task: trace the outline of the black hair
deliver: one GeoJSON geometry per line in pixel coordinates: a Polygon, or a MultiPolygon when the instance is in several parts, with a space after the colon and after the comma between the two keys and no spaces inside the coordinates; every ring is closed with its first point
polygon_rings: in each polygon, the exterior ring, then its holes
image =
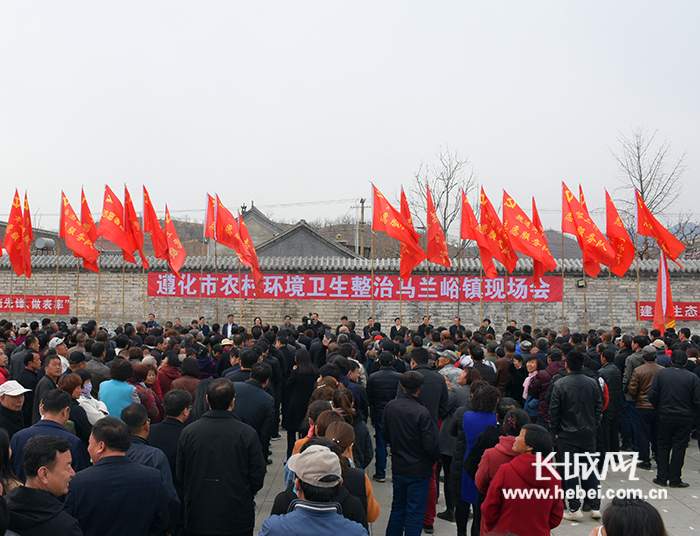
{"type": "Polygon", "coordinates": [[[200,371],[198,363],[196,359],[191,357],[187,357],[182,361],[181,372],[181,376],[188,376],[193,377],[198,379],[200,371]]]}
{"type": "Polygon", "coordinates": [[[423,384],[424,383],[424,379],[423,375],[418,372],[414,371],[409,371],[403,373],[400,378],[400,382],[403,389],[405,393],[411,395],[415,395],[423,384]]]}
{"type": "Polygon", "coordinates": [[[114,359],[110,367],[110,376],[112,380],[115,380],[127,382],[132,376],[133,372],[133,365],[128,360],[122,359],[114,359]]]}
{"type": "Polygon", "coordinates": [[[247,349],[240,353],[240,362],[241,368],[247,369],[251,369],[254,364],[258,362],[260,356],[252,349],[247,349]]]}
{"type": "Polygon", "coordinates": [[[166,417],[177,417],[187,408],[192,404],[192,396],[188,391],[181,389],[172,389],[165,394],[163,398],[163,405],[166,417]]]}
{"type": "Polygon", "coordinates": [[[475,345],[470,348],[470,353],[473,360],[478,361],[482,361],[484,357],[484,353],[482,348],[477,345],[475,345]]]}
{"type": "Polygon", "coordinates": [[[515,399],[508,397],[504,397],[499,400],[497,405],[496,412],[499,423],[504,423],[505,417],[509,410],[521,407],[515,399]]]}
{"type": "Polygon", "coordinates": [[[14,474],[10,461],[10,439],[8,434],[5,429],[0,428],[0,483],[2,484],[4,492],[7,493],[11,488],[13,481],[18,480],[14,474]]]}
{"type": "Polygon", "coordinates": [[[602,523],[608,536],[623,536],[631,533],[637,536],[666,536],[667,532],[662,518],[654,506],[639,498],[621,498],[615,497],[605,510],[602,517],[602,523]]]}
{"type": "Polygon", "coordinates": [[[228,410],[235,396],[235,388],[233,383],[227,378],[219,378],[211,382],[207,389],[207,395],[209,404],[212,410],[228,410]]]}
{"type": "Polygon", "coordinates": [[[326,503],[330,503],[337,497],[340,492],[341,485],[340,481],[336,486],[328,488],[313,486],[304,482],[300,478],[299,480],[301,489],[304,493],[306,499],[313,502],[326,503]]]}
{"type": "Polygon", "coordinates": [[[105,352],[106,350],[106,346],[104,343],[100,342],[95,342],[92,346],[90,354],[94,357],[100,358],[105,352]]]}
{"type": "Polygon", "coordinates": [[[426,349],[422,347],[418,347],[413,350],[410,354],[411,359],[417,364],[419,365],[423,364],[427,364],[430,358],[430,354],[426,349]]]}
{"type": "Polygon", "coordinates": [[[576,350],[572,350],[567,354],[566,359],[566,363],[570,371],[580,371],[583,367],[584,361],[584,357],[582,353],[576,350]]]}
{"type": "Polygon", "coordinates": [[[553,362],[560,361],[562,360],[563,354],[561,349],[553,347],[553,348],[549,349],[547,353],[548,358],[553,362]]]}
{"type": "Polygon", "coordinates": [[[530,417],[526,411],[518,407],[509,410],[505,416],[503,422],[503,429],[508,436],[514,437],[519,435],[523,426],[530,423],[530,417]]]}
{"type": "Polygon", "coordinates": [[[337,365],[331,363],[327,363],[322,366],[319,370],[319,374],[323,377],[330,376],[334,378],[339,381],[341,374],[340,370],[337,365]]]}
{"type": "Polygon", "coordinates": [[[298,349],[295,353],[295,357],[297,366],[297,370],[299,374],[304,375],[318,375],[318,371],[312,361],[309,352],[305,349],[298,349]]]}
{"type": "Polygon", "coordinates": [[[122,409],[120,416],[121,420],[127,424],[130,434],[133,435],[139,432],[145,425],[148,420],[148,412],[144,406],[139,403],[132,403],[122,409]]]}
{"type": "Polygon", "coordinates": [[[270,378],[272,371],[271,367],[267,363],[261,362],[253,364],[250,375],[250,379],[254,380],[260,383],[260,384],[264,384],[270,378]]]}
{"type": "Polygon", "coordinates": [[[112,416],[108,416],[101,419],[93,426],[92,435],[97,442],[104,442],[107,448],[119,452],[125,452],[131,447],[131,438],[128,426],[124,421],[112,416]]]}
{"type": "Polygon", "coordinates": [[[70,407],[72,399],[68,393],[60,389],[56,389],[46,392],[40,402],[44,409],[44,414],[50,413],[54,414],[59,413],[64,409],[70,407]]]}
{"type": "Polygon", "coordinates": [[[487,386],[482,388],[475,392],[472,401],[472,411],[477,412],[483,412],[494,413],[501,396],[499,390],[495,387],[487,384],[487,386]]]}
{"type": "Polygon", "coordinates": [[[687,362],[687,353],[683,350],[673,350],[671,355],[671,359],[672,363],[681,366],[685,366],[687,362]]]}
{"type": "Polygon", "coordinates": [[[525,439],[526,446],[532,447],[532,453],[535,454],[539,453],[543,455],[551,454],[553,447],[553,443],[550,433],[544,427],[534,424],[525,424],[522,429],[526,430],[525,439]]]}
{"type": "Polygon", "coordinates": [[[25,367],[31,362],[33,361],[36,355],[38,355],[37,353],[33,352],[26,352],[26,353],[23,357],[23,363],[25,367]]]}
{"type": "Polygon", "coordinates": [[[71,447],[71,443],[66,439],[51,435],[38,435],[29,439],[23,449],[23,467],[25,474],[28,478],[36,477],[40,468],[45,466],[51,471],[57,462],[57,454],[67,452],[71,447]]]}

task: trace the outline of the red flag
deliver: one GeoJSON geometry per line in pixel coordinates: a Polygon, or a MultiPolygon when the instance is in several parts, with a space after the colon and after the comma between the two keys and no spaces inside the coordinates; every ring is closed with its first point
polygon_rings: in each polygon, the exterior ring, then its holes
{"type": "Polygon", "coordinates": [[[600,263],[608,266],[613,263],[615,256],[614,252],[609,243],[567,186],[563,182],[563,209],[564,217],[562,231],[575,234],[583,254],[585,272],[592,277],[596,277],[600,271],[600,263]],[[573,233],[571,229],[571,222],[573,222],[573,233]],[[570,223],[567,216],[571,217],[570,223]]]}
{"type": "Polygon", "coordinates": [[[680,254],[686,247],[664,227],[660,223],[651,213],[642,198],[638,191],[636,191],[637,209],[637,233],[646,236],[653,237],[666,256],[681,266],[676,260],[680,254]]]}
{"type": "Polygon", "coordinates": [[[221,202],[217,193],[216,198],[216,241],[221,244],[232,249],[236,252],[241,263],[252,268],[252,259],[250,259],[249,254],[242,241],[239,226],[237,220],[232,214],[221,202]]]}
{"type": "Polygon", "coordinates": [[[207,204],[205,218],[205,222],[204,237],[207,238],[216,239],[216,202],[214,198],[207,193],[207,204]]]}
{"type": "MultiPolygon", "coordinates": [[[[590,258],[589,254],[585,248],[582,248],[583,252],[583,262],[584,268],[587,273],[595,273],[597,276],[600,272],[600,264],[594,260],[590,258]]],[[[579,183],[579,201],[582,210],[586,218],[591,219],[589,213],[582,188],[582,187],[579,183]]]]}
{"type": "Polygon", "coordinates": [[[143,190],[144,218],[144,225],[143,223],[144,232],[150,233],[155,256],[160,259],[164,260],[168,260],[168,244],[166,236],[160,224],[153,206],[148,191],[144,185],[143,190]]]}
{"type": "Polygon", "coordinates": [[[667,261],[664,252],[662,252],[660,258],[657,288],[654,315],[654,329],[660,330],[662,334],[665,332],[666,328],[675,327],[675,314],[671,290],[667,261]]]}
{"type": "Polygon", "coordinates": [[[419,237],[408,222],[386,199],[373,184],[373,207],[372,230],[384,232],[391,237],[405,244],[411,249],[415,250],[420,249],[419,242],[419,237]]]}
{"type": "Polygon", "coordinates": [[[176,230],[171,218],[167,205],[166,204],[165,213],[165,232],[168,248],[168,262],[172,271],[178,279],[183,279],[182,278],[178,271],[182,268],[186,258],[186,252],[178,237],[176,230]]]}
{"type": "Polygon", "coordinates": [[[511,244],[508,234],[502,224],[494,208],[485,193],[483,187],[481,189],[481,228],[483,233],[486,238],[491,254],[506,267],[508,273],[512,273],[516,265],[518,258],[511,244]]]}
{"type": "Polygon", "coordinates": [[[64,238],[67,246],[74,254],[77,258],[81,258],[91,266],[95,264],[99,254],[89,236],[64,193],[62,191],[62,206],[59,233],[60,238],[64,238]]]}
{"type": "Polygon", "coordinates": [[[27,278],[31,278],[32,273],[30,244],[33,240],[33,233],[30,210],[26,190],[25,193],[24,202],[23,223],[22,246],[22,253],[24,265],[24,273],[27,278]]]}
{"type": "MultiPolygon", "coordinates": [[[[411,245],[401,242],[400,277],[407,282],[413,269],[425,259],[426,255],[420,246],[416,249],[415,245],[411,245]]],[[[407,199],[402,187],[401,192],[401,214],[405,219],[408,225],[409,230],[415,232],[407,199]]]]}
{"type": "Polygon", "coordinates": [[[610,196],[606,189],[606,233],[609,241],[615,253],[615,260],[610,266],[610,271],[620,277],[623,277],[633,262],[635,253],[635,249],[628,232],[624,226],[617,210],[610,196]]]}
{"type": "Polygon", "coordinates": [[[515,250],[531,257],[534,261],[536,260],[544,264],[547,271],[552,271],[556,269],[557,264],[552,257],[548,247],[546,239],[537,226],[528,217],[511,196],[510,197],[504,189],[503,198],[503,226],[507,232],[512,245],[515,250]]]}
{"type": "MultiPolygon", "coordinates": [[[[83,229],[86,234],[89,242],[98,253],[98,257],[100,253],[97,249],[96,243],[98,238],[96,226],[83,189],[81,187],[81,222],[83,229]]],[[[83,256],[83,267],[96,273],[99,273],[99,267],[96,261],[90,262],[83,256]]]]}
{"type": "Polygon", "coordinates": [[[125,184],[125,230],[130,246],[132,252],[138,249],[144,268],[149,269],[147,260],[143,252],[144,240],[143,231],[133,205],[132,198],[125,184]]]}
{"type": "Polygon", "coordinates": [[[121,248],[124,260],[131,263],[136,263],[132,250],[128,249],[131,247],[124,228],[124,209],[122,204],[118,198],[110,188],[106,185],[105,190],[102,213],[98,229],[98,236],[105,238],[121,248]]]}
{"type": "MultiPolygon", "coordinates": [[[[541,222],[534,198],[533,196],[532,201],[532,215],[533,213],[532,221],[533,225],[537,228],[548,249],[548,244],[544,228],[541,222]]],[[[535,287],[540,287],[540,281],[545,272],[545,267],[543,263],[533,259],[533,277],[535,287]]],[[[555,265],[556,267],[556,260],[555,265]]]]}
{"type": "Polygon", "coordinates": [[[263,279],[254,245],[251,239],[246,226],[239,212],[238,217],[238,222],[242,244],[246,251],[250,264],[247,264],[251,269],[255,285],[255,292],[256,296],[261,296],[264,290],[263,279]]]}
{"type": "Polygon", "coordinates": [[[22,212],[22,204],[17,190],[16,189],[7,225],[3,245],[9,256],[13,268],[17,276],[24,274],[25,269],[25,265],[23,257],[23,238],[24,220],[22,212]]]}
{"type": "Polygon", "coordinates": [[[466,240],[472,240],[477,243],[484,272],[489,279],[495,279],[497,276],[497,271],[493,262],[486,238],[483,233],[482,229],[475,216],[471,206],[467,198],[466,193],[462,189],[462,213],[460,238],[466,240]]]}
{"type": "Polygon", "coordinates": [[[429,186],[427,188],[427,260],[446,267],[451,267],[451,262],[449,258],[449,254],[444,234],[436,213],[429,186]]]}

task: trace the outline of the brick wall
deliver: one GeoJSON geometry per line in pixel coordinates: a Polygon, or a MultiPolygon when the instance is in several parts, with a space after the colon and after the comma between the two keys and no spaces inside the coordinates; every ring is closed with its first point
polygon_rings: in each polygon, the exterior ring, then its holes
{"type": "MultiPolygon", "coordinates": [[[[99,279],[100,291],[99,324],[112,328],[122,323],[122,309],[127,322],[141,321],[152,311],[160,323],[178,316],[184,324],[200,316],[200,302],[198,298],[146,298],[144,308],[144,279],[140,268],[127,267],[124,277],[124,301],[121,269],[104,269],[99,279]]],[[[210,324],[216,321],[223,324],[228,313],[233,313],[238,323],[241,312],[244,325],[251,325],[253,317],[260,316],[266,322],[280,324],[285,314],[290,314],[295,324],[300,323],[301,316],[318,311],[321,320],[335,327],[342,315],[346,315],[360,326],[364,326],[373,309],[370,301],[275,300],[259,300],[201,299],[201,312],[210,324]]],[[[482,316],[490,317],[497,332],[507,326],[507,319],[515,319],[520,326],[525,323],[561,329],[562,302],[538,303],[534,320],[532,303],[509,303],[507,317],[505,303],[484,303],[480,311],[479,303],[433,302],[430,306],[431,324],[449,325],[458,313],[464,326],[474,327],[482,316]]],[[[80,270],[80,291],[77,295],[77,273],[75,268],[61,268],[58,275],[58,294],[71,296],[70,312],[82,320],[97,317],[98,274],[80,270]]],[[[636,332],[637,328],[634,306],[637,296],[636,276],[632,272],[624,278],[612,277],[612,288],[614,323],[621,326],[625,332],[636,332]]],[[[587,296],[588,328],[609,327],[611,322],[608,274],[604,270],[598,278],[588,279],[587,296]]],[[[566,272],[564,284],[564,308],[565,324],[575,331],[584,329],[584,289],[576,287],[582,273],[566,272]]],[[[671,281],[674,298],[678,301],[700,301],[700,275],[689,272],[671,272],[671,281]]],[[[27,281],[27,294],[54,296],[56,289],[56,269],[35,267],[32,278],[27,281]]],[[[399,301],[387,302],[374,301],[374,318],[388,328],[399,313],[399,301]]],[[[416,327],[427,310],[424,302],[402,302],[401,311],[405,326],[416,327]]],[[[654,301],[657,273],[641,272],[641,301],[654,301]]],[[[0,272],[1,294],[9,294],[10,272],[4,267],[0,272]]],[[[24,291],[24,278],[13,277],[13,295],[21,295],[24,291]]],[[[694,332],[700,330],[700,322],[683,323],[694,332]]],[[[21,321],[24,313],[13,311],[12,320],[21,321]]],[[[42,316],[27,313],[27,321],[42,316]]],[[[479,274],[463,272],[462,276],[474,276],[479,274]]],[[[8,313],[2,312],[0,318],[8,318],[8,313]]],[[[651,322],[642,325],[651,329],[651,322]]]]}

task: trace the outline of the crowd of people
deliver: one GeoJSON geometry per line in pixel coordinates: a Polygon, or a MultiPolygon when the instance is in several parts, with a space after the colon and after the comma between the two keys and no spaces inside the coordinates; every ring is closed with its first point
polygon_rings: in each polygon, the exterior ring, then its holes
{"type": "Polygon", "coordinates": [[[663,536],[666,528],[651,504],[637,498],[615,499],[602,513],[596,474],[560,480],[538,478],[535,461],[556,452],[558,464],[579,453],[598,453],[601,465],[607,452],[638,452],[640,470],[656,470],[654,485],[675,488],[688,487],[681,477],[686,449],[700,417],[700,340],[687,329],[622,334],[619,328],[581,333],[521,327],[514,321],[499,335],[488,318],[472,332],[457,317],[449,327],[432,326],[427,316],[416,329],[407,329],[397,317],[388,331],[370,317],[362,329],[345,316],[335,328],[312,315],[296,326],[288,315],[276,326],[255,318],[252,327],[238,326],[230,314],[225,324],[208,325],[203,317],[184,326],[179,319],[159,325],[155,317],[108,332],[92,321],[0,323],[0,534],[39,535],[252,535],[255,525],[255,498],[273,461],[271,442],[286,436],[285,489],[278,494],[259,534],[366,534],[381,512],[372,486],[385,486],[390,455],[392,501],[386,535],[433,534],[436,517],[455,523],[457,536],[481,534],[545,535],[565,520],[602,519],[601,534],[663,536]],[[538,491],[531,499],[514,498],[507,490],[538,491]],[[446,510],[437,513],[438,495],[443,494],[446,510]]]}

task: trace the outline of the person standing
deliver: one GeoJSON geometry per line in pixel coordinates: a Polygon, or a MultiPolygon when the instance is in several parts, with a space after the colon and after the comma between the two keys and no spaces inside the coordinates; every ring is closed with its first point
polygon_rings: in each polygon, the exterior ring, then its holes
{"type": "MultiPolygon", "coordinates": [[[[560,464],[565,461],[565,453],[569,453],[571,459],[577,454],[596,452],[595,432],[602,419],[603,405],[602,393],[598,382],[582,373],[584,354],[574,349],[566,355],[566,366],[567,374],[558,381],[553,383],[549,411],[549,424],[552,435],[556,438],[560,464]]],[[[569,511],[562,516],[568,520],[579,520],[583,518],[580,499],[575,497],[569,500],[569,511]]],[[[587,478],[582,480],[583,487],[586,491],[598,489],[599,481],[593,471],[587,478]]],[[[591,518],[600,519],[600,497],[590,498],[591,518]]],[[[578,479],[563,480],[564,490],[578,488],[578,479]]]]}
{"type": "Polygon", "coordinates": [[[289,398],[283,413],[282,427],[287,431],[287,457],[291,456],[296,440],[296,434],[300,425],[304,421],[310,398],[316,387],[316,381],[318,377],[318,371],[311,360],[309,352],[304,349],[298,349],[295,354],[295,364],[286,384],[286,389],[289,398]]]}
{"type": "Polygon", "coordinates": [[[32,421],[32,414],[34,402],[34,392],[39,381],[37,372],[41,367],[41,361],[38,353],[33,352],[25,354],[23,361],[26,368],[20,373],[16,380],[20,384],[29,391],[25,395],[25,401],[23,409],[23,416],[25,425],[30,425],[32,421]]]}
{"type": "Polygon", "coordinates": [[[681,480],[685,455],[693,425],[693,419],[700,411],[700,378],[685,369],[687,356],[684,350],[674,350],[671,355],[672,365],[659,371],[654,378],[648,396],[650,402],[659,413],[659,423],[657,453],[657,475],[653,482],[658,485],[680,488],[685,488],[690,485],[681,480]]]}
{"type": "Polygon", "coordinates": [[[384,409],[382,425],[382,434],[391,447],[393,482],[393,496],[391,512],[386,532],[386,536],[419,536],[422,531],[431,478],[434,474],[434,466],[440,457],[440,451],[437,424],[419,397],[424,383],[424,377],[418,371],[410,371],[403,374],[400,379],[402,395],[398,398],[389,402],[384,409]]]}
{"type": "Polygon", "coordinates": [[[638,467],[647,470],[651,469],[650,444],[652,453],[655,454],[657,450],[658,422],[658,413],[647,397],[655,376],[663,367],[656,363],[656,356],[651,350],[643,352],[645,364],[634,369],[628,388],[629,395],[635,399],[637,416],[637,442],[640,459],[638,467]]]}
{"type": "Polygon", "coordinates": [[[605,349],[601,355],[601,360],[602,366],[598,371],[600,376],[605,382],[608,388],[609,398],[609,402],[607,406],[604,410],[601,424],[602,440],[605,452],[619,452],[620,421],[620,411],[621,407],[624,402],[624,394],[622,390],[622,374],[619,369],[614,363],[615,355],[611,349],[605,349]]]}
{"type": "Polygon", "coordinates": [[[207,400],[211,409],[199,419],[185,428],[180,437],[177,455],[177,478],[183,483],[185,516],[184,529],[195,534],[219,534],[252,536],[255,523],[255,509],[254,496],[262,488],[266,469],[262,449],[255,430],[237,419],[231,412],[234,406],[235,388],[231,381],[225,378],[212,381],[207,390],[207,400]],[[227,456],[222,459],[221,452],[226,452],[227,456]]]}
{"type": "Polygon", "coordinates": [[[60,357],[56,353],[46,358],[44,364],[45,375],[38,381],[34,394],[32,414],[32,424],[36,424],[41,418],[41,414],[39,409],[40,403],[44,396],[50,391],[58,388],[57,382],[62,373],[62,367],[60,357]]]}

